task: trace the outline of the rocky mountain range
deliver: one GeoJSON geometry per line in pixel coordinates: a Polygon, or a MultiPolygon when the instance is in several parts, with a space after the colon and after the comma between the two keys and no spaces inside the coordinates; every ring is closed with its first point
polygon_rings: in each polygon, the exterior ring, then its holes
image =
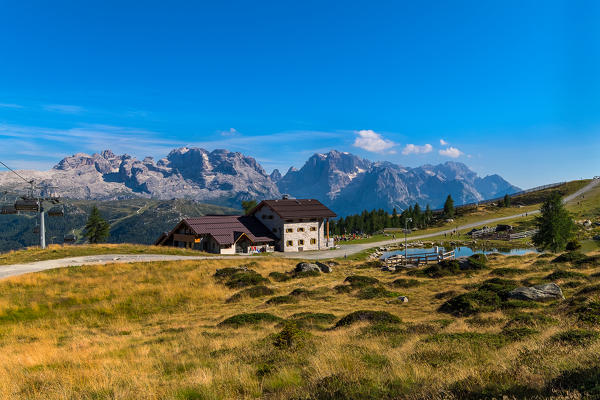
{"type": "MultiPolygon", "coordinates": [[[[284,193],[294,197],[306,197],[319,199],[341,215],[359,212],[365,209],[382,208],[390,211],[394,207],[401,210],[416,202],[436,208],[442,205],[447,195],[451,194],[457,204],[497,197],[520,190],[498,175],[492,175],[481,178],[464,164],[456,162],[410,168],[387,162],[373,162],[348,153],[333,150],[326,154],[313,154],[299,171],[291,167],[284,176],[276,169],[269,175],[254,158],[225,150],[208,151],[200,148],[183,147],[171,151],[166,157],[156,161],[150,157],[140,160],[128,155],[115,155],[110,149],[91,155],[80,153],[63,159],[49,171],[21,171],[22,175],[30,177],[43,187],[56,187],[55,191],[62,197],[92,200],[119,200],[137,198],[172,199],[177,198],[238,208],[241,200],[277,198],[284,193]]],[[[11,173],[3,172],[0,176],[0,188],[25,189],[24,183],[11,173]]]]}

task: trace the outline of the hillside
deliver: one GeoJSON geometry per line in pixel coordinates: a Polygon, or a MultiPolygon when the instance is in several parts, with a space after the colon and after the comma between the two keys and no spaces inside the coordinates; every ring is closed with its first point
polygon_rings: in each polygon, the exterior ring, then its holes
{"type": "MultiPolygon", "coordinates": [[[[214,205],[197,203],[189,200],[167,200],[131,199],[101,202],[78,200],[66,200],[64,208],[66,217],[46,217],[47,237],[48,244],[63,242],[64,235],[74,233],[78,238],[78,242],[83,242],[82,231],[90,211],[94,204],[98,207],[103,217],[109,221],[111,225],[109,243],[126,243],[151,244],[162,232],[170,230],[181,218],[211,214],[236,214],[239,210],[214,205]]],[[[39,236],[32,231],[37,222],[33,215],[23,215],[0,215],[0,252],[39,244],[39,236]]]]}
{"type": "Polygon", "coordinates": [[[428,273],[388,273],[368,264],[340,260],[329,274],[298,276],[287,274],[296,263],[284,259],[219,260],[131,264],[65,268],[0,281],[0,292],[4,294],[0,310],[0,346],[5,350],[0,368],[0,397],[39,399],[85,398],[162,398],[185,399],[256,398],[295,399],[500,398],[504,395],[517,398],[594,398],[598,395],[600,336],[598,321],[600,254],[592,257],[564,258],[548,255],[515,257],[493,256],[485,265],[466,271],[444,270],[428,273]],[[514,287],[555,281],[562,287],[566,300],[539,302],[506,300],[506,293],[514,287]],[[243,264],[254,271],[231,275],[232,270],[223,270],[217,279],[215,270],[243,264]],[[392,300],[400,294],[409,297],[406,303],[392,300]]]}

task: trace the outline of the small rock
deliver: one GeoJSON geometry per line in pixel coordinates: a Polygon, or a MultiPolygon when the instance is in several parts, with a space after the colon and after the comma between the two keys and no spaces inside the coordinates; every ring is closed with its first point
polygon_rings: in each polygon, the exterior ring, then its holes
{"type": "Polygon", "coordinates": [[[381,266],[381,271],[390,272],[394,272],[396,271],[396,267],[392,266],[383,266],[382,268],[381,266]]]}
{"type": "Polygon", "coordinates": [[[508,297],[512,299],[531,301],[541,301],[559,299],[564,299],[562,291],[558,285],[554,283],[538,285],[531,287],[520,287],[513,290],[509,292],[508,297]]]}
{"type": "Polygon", "coordinates": [[[310,263],[304,262],[300,262],[302,263],[297,264],[294,271],[296,272],[300,272],[313,271],[321,272],[321,270],[318,265],[310,263]]]}
{"type": "Polygon", "coordinates": [[[397,299],[398,301],[406,303],[407,301],[408,303],[408,297],[404,296],[399,296],[397,299]]]}

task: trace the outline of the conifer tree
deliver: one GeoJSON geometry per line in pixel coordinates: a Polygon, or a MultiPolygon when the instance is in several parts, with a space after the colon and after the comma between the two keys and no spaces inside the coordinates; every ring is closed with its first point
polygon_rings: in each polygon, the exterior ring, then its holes
{"type": "Polygon", "coordinates": [[[575,226],[573,220],[563,205],[560,195],[555,191],[544,203],[541,209],[541,215],[535,218],[538,231],[532,238],[535,245],[543,249],[548,249],[554,252],[564,250],[567,244],[574,234],[575,226]]]}
{"type": "Polygon", "coordinates": [[[448,195],[444,205],[444,216],[447,218],[452,218],[454,215],[455,211],[454,206],[454,202],[451,196],[452,195],[448,195]]]}
{"type": "Polygon", "coordinates": [[[108,222],[102,218],[98,209],[96,206],[93,206],[84,229],[84,235],[88,240],[89,243],[95,244],[103,242],[109,237],[110,226],[108,222]]]}

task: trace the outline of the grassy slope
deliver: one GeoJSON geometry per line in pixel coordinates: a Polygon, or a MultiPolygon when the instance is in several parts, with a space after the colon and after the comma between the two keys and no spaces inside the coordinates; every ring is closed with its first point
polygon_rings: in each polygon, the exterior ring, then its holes
{"type": "MultiPolygon", "coordinates": [[[[539,308],[498,311],[478,315],[477,319],[459,318],[437,312],[445,293],[471,291],[475,284],[495,276],[490,269],[465,275],[428,279],[388,273],[350,261],[335,266],[332,274],[266,284],[278,295],[285,295],[298,287],[315,291],[312,295],[292,304],[269,305],[264,302],[272,296],[225,303],[237,290],[228,288],[211,277],[217,268],[241,264],[239,260],[214,260],[195,262],[165,262],[65,268],[0,281],[0,350],[3,356],[0,365],[0,398],[46,399],[79,398],[99,399],[132,398],[228,399],[233,398],[312,398],[316,399],[369,398],[431,398],[443,391],[446,398],[466,398],[468,393],[479,399],[483,393],[512,393],[520,397],[525,393],[546,393],[555,378],[580,368],[592,379],[598,378],[600,340],[592,340],[584,345],[555,342],[554,335],[577,327],[598,332],[598,326],[583,324],[565,310],[564,302],[540,304],[539,308]],[[227,317],[244,312],[267,312],[283,318],[299,312],[333,313],[336,319],[360,309],[388,311],[402,318],[403,324],[368,329],[365,323],[330,330],[334,322],[323,322],[321,327],[305,328],[292,338],[293,348],[275,347],[270,336],[282,329],[272,323],[236,328],[216,326],[227,317]],[[354,273],[378,278],[389,289],[410,297],[408,304],[386,304],[386,298],[360,300],[355,292],[338,294],[333,288],[354,273]],[[556,322],[534,326],[530,336],[516,332],[516,338],[508,340],[501,330],[514,322],[517,311],[552,317],[556,322]],[[417,279],[421,286],[401,289],[387,285],[397,278],[417,279]]],[[[517,268],[514,279],[535,284],[557,268],[585,274],[586,278],[559,280],[568,300],[580,288],[598,283],[599,262],[576,270],[569,265],[548,264],[548,259],[532,255],[521,257],[496,257],[489,266],[517,268]]],[[[272,271],[284,272],[293,268],[293,260],[263,259],[251,267],[266,277],[272,271]]],[[[598,290],[587,296],[598,298],[598,290]]]]}
{"type": "Polygon", "coordinates": [[[163,247],[129,244],[102,244],[98,245],[50,245],[46,250],[42,250],[36,247],[12,251],[0,254],[0,265],[6,265],[18,263],[25,263],[37,261],[57,259],[68,257],[72,257],[105,254],[155,254],[186,255],[197,256],[210,254],[198,251],[169,247],[163,247]]]}

